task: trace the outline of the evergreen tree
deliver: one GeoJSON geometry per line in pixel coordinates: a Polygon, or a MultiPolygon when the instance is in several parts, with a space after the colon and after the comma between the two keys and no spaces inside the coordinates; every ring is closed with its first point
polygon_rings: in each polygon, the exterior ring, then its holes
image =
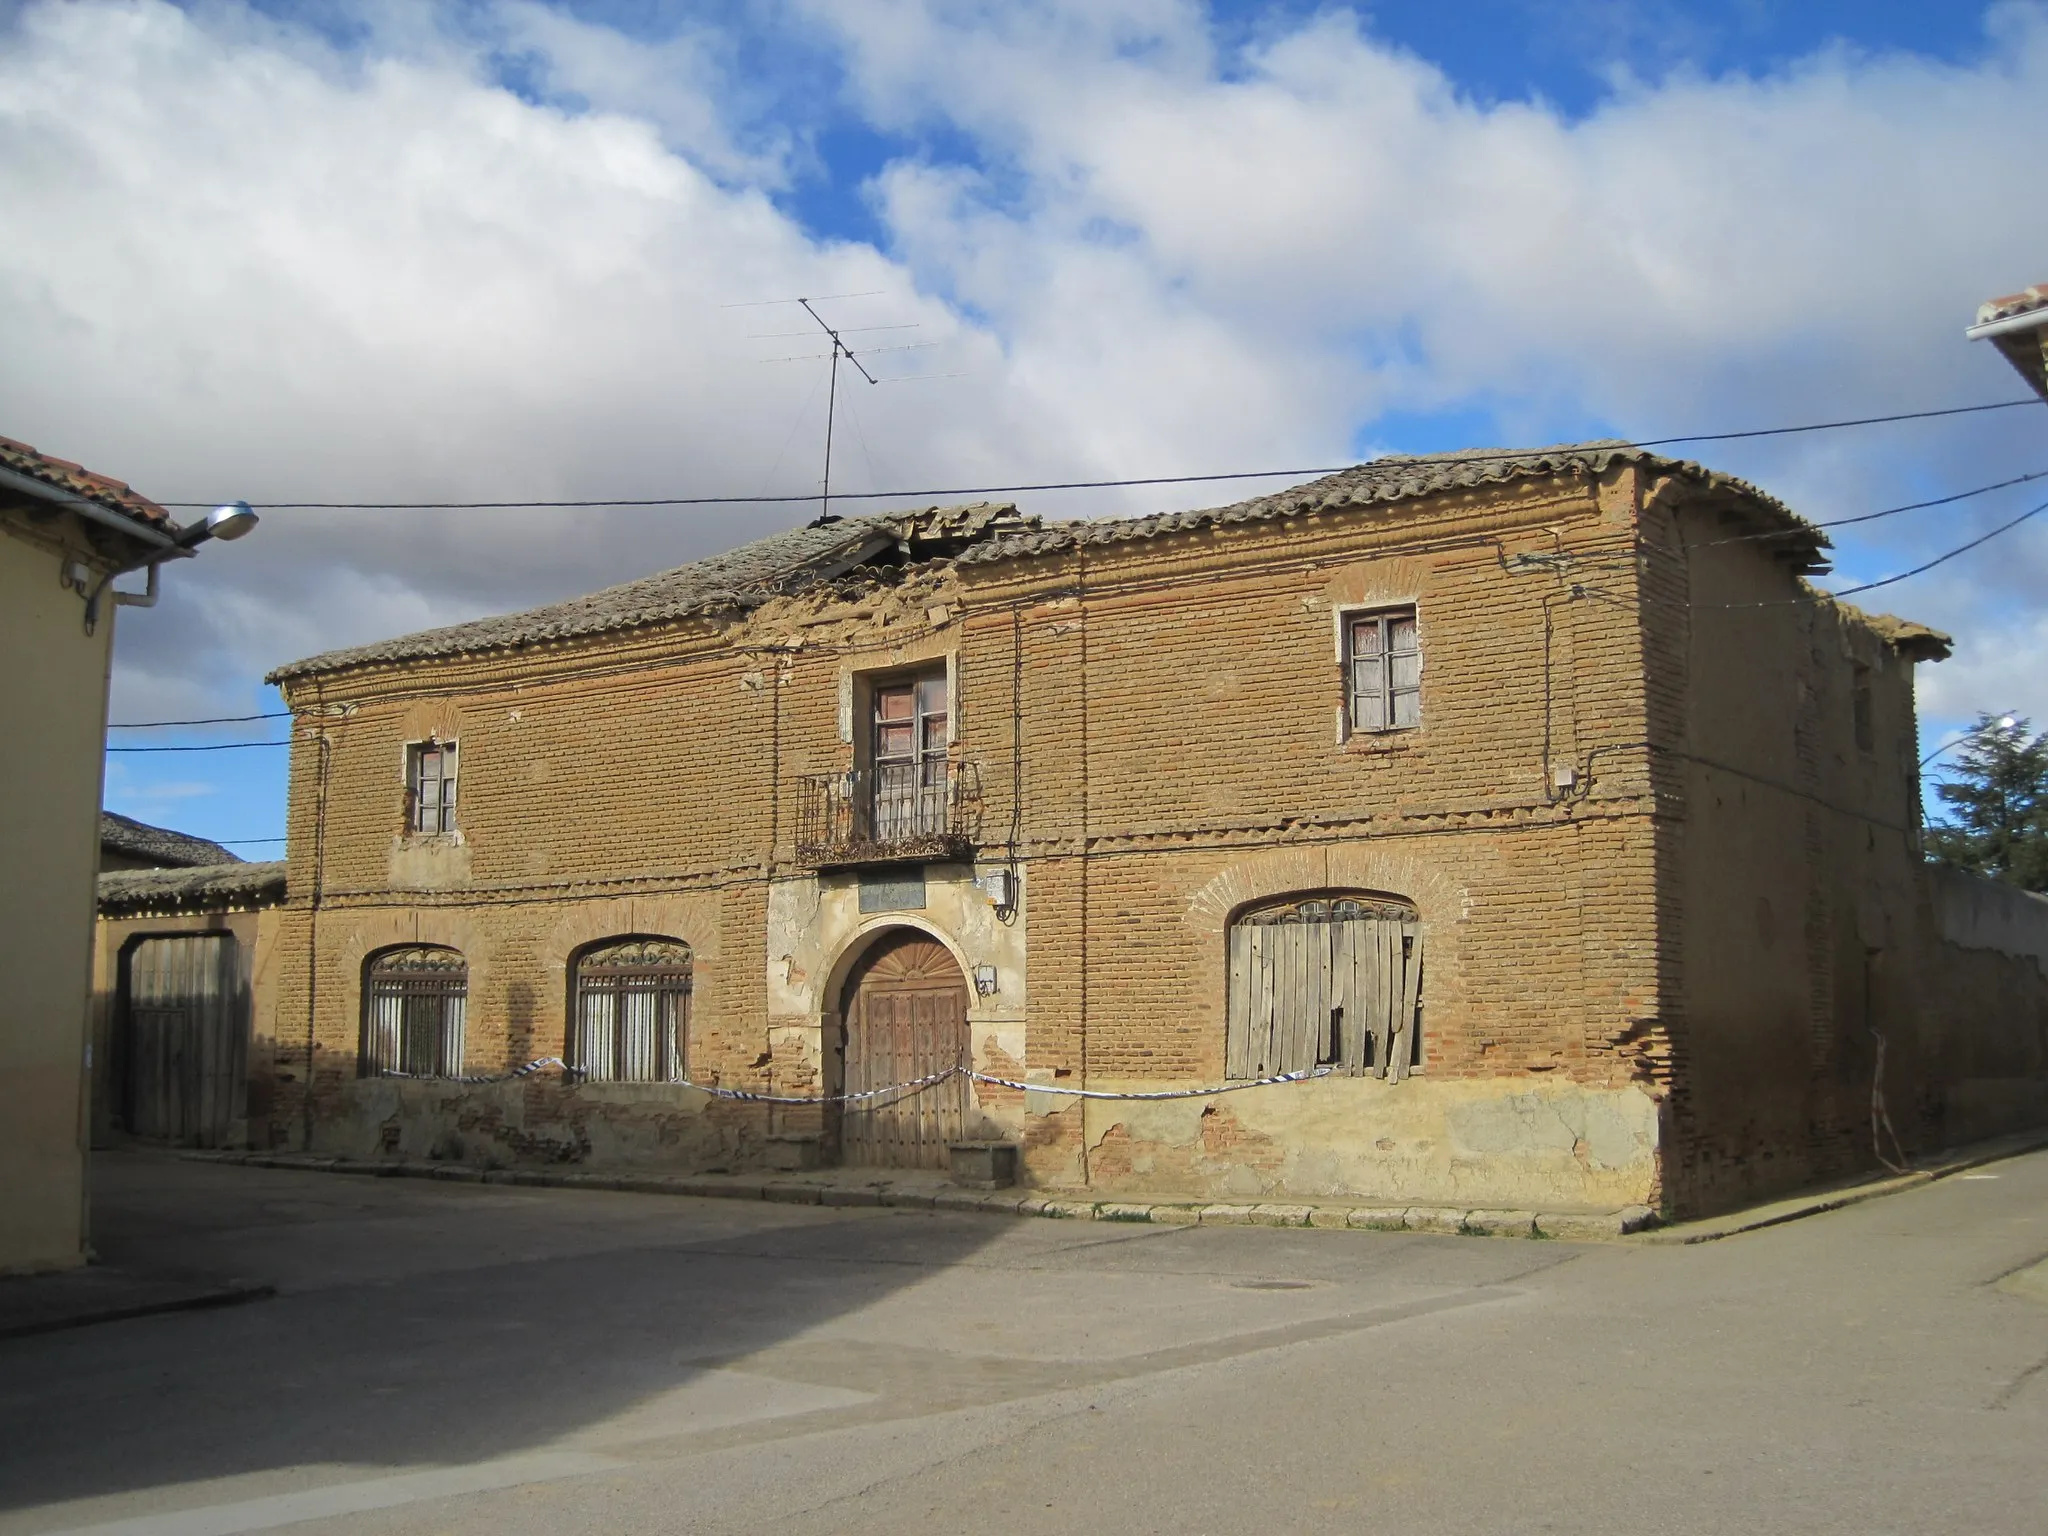
{"type": "Polygon", "coordinates": [[[1936,788],[1946,807],[1947,821],[1928,826],[1925,841],[1928,855],[1938,862],[1998,878],[2036,892],[2048,892],[2048,733],[2032,736],[2030,720],[1980,714],[1955,762],[1951,779],[1936,788]]]}

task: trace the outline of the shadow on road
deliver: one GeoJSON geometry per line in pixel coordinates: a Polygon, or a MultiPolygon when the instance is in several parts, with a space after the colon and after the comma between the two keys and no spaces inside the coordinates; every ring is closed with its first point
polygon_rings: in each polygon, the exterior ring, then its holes
{"type": "Polygon", "coordinates": [[[222,1312],[177,1314],[0,1342],[0,1509],[316,1464],[401,1468],[498,1458],[562,1440],[692,1383],[719,1361],[766,1349],[884,1298],[974,1254],[1005,1229],[1000,1217],[933,1220],[918,1212],[820,1210],[597,1193],[463,1186],[212,1166],[130,1153],[96,1163],[96,1241],[106,1259],[276,1280],[279,1298],[222,1312]]]}

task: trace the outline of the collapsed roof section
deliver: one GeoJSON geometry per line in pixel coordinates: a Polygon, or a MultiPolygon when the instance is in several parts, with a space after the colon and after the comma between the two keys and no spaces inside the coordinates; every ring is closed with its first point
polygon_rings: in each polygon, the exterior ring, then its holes
{"type": "Polygon", "coordinates": [[[1221,525],[1274,521],[1560,476],[1596,478],[1622,463],[1688,482],[1800,573],[1826,571],[1827,535],[1748,482],[1618,443],[1599,442],[1529,450],[1477,450],[1453,454],[1382,458],[1281,492],[1211,509],[1119,519],[1046,523],[1005,503],[980,503],[858,516],[778,533],[701,561],[569,601],[325,653],[277,668],[267,680],[276,683],[358,668],[435,658],[484,654],[711,615],[746,613],[772,600],[858,573],[874,575],[935,561],[988,562],[1140,540],[1221,525]]]}
{"type": "Polygon", "coordinates": [[[354,668],[421,659],[494,652],[721,613],[739,613],[859,570],[881,571],[955,557],[975,542],[1036,527],[1038,520],[1021,516],[1011,504],[978,503],[844,518],[775,534],[707,559],[560,603],[317,655],[276,669],[266,679],[273,683],[354,668]]]}

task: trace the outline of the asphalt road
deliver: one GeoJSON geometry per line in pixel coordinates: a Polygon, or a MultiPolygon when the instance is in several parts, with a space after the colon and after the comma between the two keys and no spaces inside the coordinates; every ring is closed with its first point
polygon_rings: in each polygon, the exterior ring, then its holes
{"type": "Polygon", "coordinates": [[[1139,1226],[424,1183],[223,1167],[134,1154],[99,1160],[97,1238],[108,1259],[275,1281],[275,1300],[0,1341],[0,1531],[457,1533],[664,1532],[1309,1532],[2026,1533],[2048,1531],[2048,1289],[2009,1278],[2048,1256],[2048,1154],[2038,1154],[1834,1213],[1694,1248],[1369,1233],[1139,1226]]]}

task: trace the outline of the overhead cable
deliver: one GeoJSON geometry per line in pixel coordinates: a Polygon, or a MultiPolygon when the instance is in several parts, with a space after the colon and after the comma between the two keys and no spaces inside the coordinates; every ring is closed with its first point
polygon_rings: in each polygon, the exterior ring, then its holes
{"type": "Polygon", "coordinates": [[[2044,502],[1979,536],[1908,569],[1877,580],[1834,590],[1817,589],[1813,592],[1789,598],[1695,605],[1699,607],[1723,609],[1765,608],[1810,603],[1824,603],[1890,586],[1931,570],[2023,524],[2048,509],[2048,502],[2044,502]]]}
{"type": "MultiPolygon", "coordinates": [[[[818,499],[816,493],[639,498],[594,498],[551,500],[393,502],[273,501],[265,503],[266,510],[549,510],[807,503],[818,499]]],[[[1087,489],[1107,489],[1280,478],[1313,478],[1361,467],[1355,464],[1182,475],[902,490],[834,493],[834,500],[914,500],[1087,489]]],[[[1601,443],[1601,449],[1635,449],[1762,438],[1938,418],[2042,405],[2041,397],[1787,426],[1601,443]]],[[[1423,456],[1434,464],[1479,463],[1528,459],[1532,450],[1491,450],[1463,454],[1423,456]]],[[[165,502],[160,505],[179,509],[211,506],[212,502],[165,502]]]]}
{"type": "Polygon", "coordinates": [[[244,723],[290,717],[291,711],[273,711],[255,714],[220,717],[205,717],[189,719],[124,722],[110,722],[106,729],[146,729],[197,726],[225,723],[244,723]]]}

